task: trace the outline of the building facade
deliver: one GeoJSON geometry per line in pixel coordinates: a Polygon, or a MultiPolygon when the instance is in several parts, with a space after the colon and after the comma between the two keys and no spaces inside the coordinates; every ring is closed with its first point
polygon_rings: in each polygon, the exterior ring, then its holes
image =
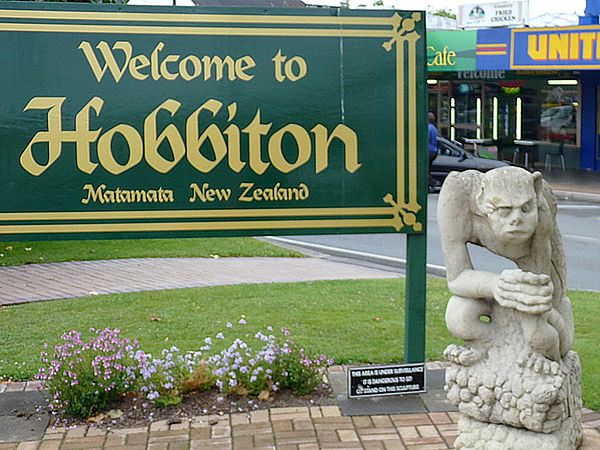
{"type": "Polygon", "coordinates": [[[547,154],[562,156],[566,167],[600,171],[600,25],[580,25],[569,27],[547,28],[509,28],[455,31],[432,31],[428,32],[429,109],[436,113],[440,134],[454,140],[481,140],[496,145],[502,158],[511,159],[523,140],[531,145],[531,159],[539,164],[545,163],[547,154]]]}

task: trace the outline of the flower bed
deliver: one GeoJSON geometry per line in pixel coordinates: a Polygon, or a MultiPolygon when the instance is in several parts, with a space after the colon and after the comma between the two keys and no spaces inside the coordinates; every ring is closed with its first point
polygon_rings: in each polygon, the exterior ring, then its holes
{"type": "Polygon", "coordinates": [[[36,377],[50,394],[49,409],[57,421],[67,422],[75,418],[102,417],[102,412],[125,398],[134,410],[156,412],[157,408],[178,406],[186,398],[201,398],[206,391],[207,407],[196,404],[193,408],[196,413],[200,408],[204,413],[225,412],[258,408],[262,404],[272,402],[279,391],[298,396],[314,394],[320,396],[329,391],[322,386],[324,373],[334,361],[324,355],[312,355],[291,340],[289,329],[283,328],[277,333],[270,327],[251,334],[245,328],[246,322],[243,316],[236,326],[228,322],[227,329],[211,337],[206,337],[198,350],[184,353],[174,346],[163,350],[158,358],[143,351],[137,341],[122,337],[119,329],[90,330],[91,337],[85,340],[79,331],[73,330],[62,335],[62,342],[51,351],[46,343],[41,355],[42,365],[36,377]],[[218,396],[211,395],[218,390],[218,396]]]}

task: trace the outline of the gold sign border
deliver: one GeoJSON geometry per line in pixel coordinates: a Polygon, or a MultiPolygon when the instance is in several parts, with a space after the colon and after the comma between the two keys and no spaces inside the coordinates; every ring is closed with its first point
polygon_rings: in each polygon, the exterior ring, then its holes
{"type": "Polygon", "coordinates": [[[389,206],[358,208],[316,208],[144,211],[37,212],[17,213],[0,213],[0,222],[35,221],[78,221],[134,219],[238,219],[264,217],[270,220],[242,220],[175,222],[74,223],[52,224],[12,224],[0,225],[0,235],[11,234],[188,231],[361,228],[392,228],[399,232],[406,225],[418,232],[423,230],[416,216],[421,207],[417,200],[417,122],[417,72],[416,43],[421,37],[416,30],[416,22],[421,21],[421,13],[415,13],[403,19],[396,11],[389,17],[299,16],[199,14],[180,14],[103,12],[0,10],[0,19],[24,19],[29,23],[8,22],[0,23],[0,32],[100,33],[190,35],[284,36],[386,38],[382,45],[389,53],[395,46],[396,66],[396,116],[397,154],[396,193],[386,193],[382,200],[389,206]],[[52,23],[35,23],[35,20],[114,22],[125,21],[136,25],[52,23]],[[169,22],[194,26],[137,25],[141,22],[169,22]],[[219,23],[220,27],[203,27],[202,23],[219,23]],[[273,24],[287,25],[291,28],[267,28],[273,24]],[[305,217],[299,220],[290,220],[291,217],[305,217]],[[408,175],[408,190],[404,187],[408,175]]]}

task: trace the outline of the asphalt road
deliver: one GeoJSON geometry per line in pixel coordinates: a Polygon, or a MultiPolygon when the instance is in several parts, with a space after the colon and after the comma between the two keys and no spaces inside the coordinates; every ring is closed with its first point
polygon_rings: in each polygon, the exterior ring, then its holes
{"type": "MultiPolygon", "coordinates": [[[[600,292],[600,204],[569,202],[560,202],[558,212],[558,221],[562,236],[567,262],[567,281],[569,288],[592,290],[600,292]]],[[[353,235],[285,236],[285,240],[317,244],[335,249],[341,249],[399,259],[406,259],[406,237],[402,234],[351,234],[353,235]]],[[[428,240],[427,263],[434,270],[445,266],[441,250],[436,210],[437,206],[437,195],[430,195],[428,203],[428,240]]],[[[496,272],[516,266],[511,261],[504,259],[476,246],[470,246],[471,257],[475,268],[496,272]]],[[[327,249],[319,248],[321,252],[328,253],[327,249]]]]}

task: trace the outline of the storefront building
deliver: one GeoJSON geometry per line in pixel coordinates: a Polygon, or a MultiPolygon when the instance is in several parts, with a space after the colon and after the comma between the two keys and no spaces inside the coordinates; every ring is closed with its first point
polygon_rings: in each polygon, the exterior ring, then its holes
{"type": "Polygon", "coordinates": [[[512,160],[517,149],[531,151],[530,164],[542,169],[546,162],[562,167],[563,160],[567,168],[600,170],[600,107],[600,26],[578,26],[567,28],[508,28],[460,31],[432,31],[428,32],[429,109],[436,114],[440,135],[461,142],[474,139],[489,142],[498,147],[498,157],[512,160]],[[528,148],[518,145],[524,141],[532,145],[528,148]]]}

